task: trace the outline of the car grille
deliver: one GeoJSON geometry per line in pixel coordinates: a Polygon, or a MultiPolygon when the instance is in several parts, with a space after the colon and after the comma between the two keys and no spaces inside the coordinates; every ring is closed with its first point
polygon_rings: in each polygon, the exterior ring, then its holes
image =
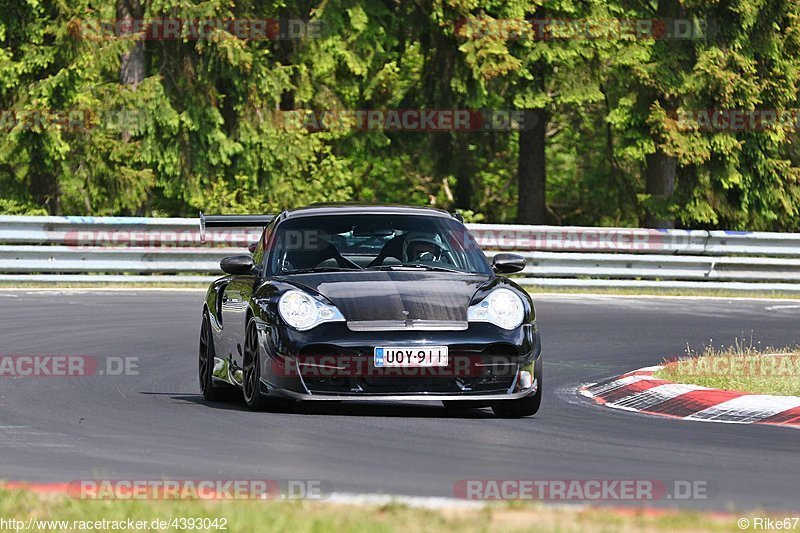
{"type": "Polygon", "coordinates": [[[420,368],[376,368],[373,363],[373,348],[347,349],[329,345],[309,345],[302,350],[299,357],[300,373],[307,389],[313,393],[338,394],[398,394],[427,393],[440,394],[499,393],[506,392],[513,384],[516,375],[518,357],[515,346],[508,344],[494,344],[478,352],[453,345],[449,350],[450,364],[446,367],[420,368]]]}

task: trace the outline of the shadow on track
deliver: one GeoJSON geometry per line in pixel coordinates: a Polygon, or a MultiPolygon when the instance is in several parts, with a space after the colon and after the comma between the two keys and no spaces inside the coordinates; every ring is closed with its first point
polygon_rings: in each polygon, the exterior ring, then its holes
{"type": "MultiPolygon", "coordinates": [[[[434,403],[427,405],[393,402],[370,403],[353,401],[347,402],[295,402],[287,401],[273,403],[264,413],[314,415],[388,417],[415,418],[482,419],[495,418],[490,409],[446,409],[442,406],[434,403]]],[[[230,398],[220,402],[208,402],[199,394],[185,394],[146,392],[140,392],[147,395],[164,395],[181,402],[203,405],[211,409],[228,410],[250,412],[238,391],[232,391],[230,398]]]]}

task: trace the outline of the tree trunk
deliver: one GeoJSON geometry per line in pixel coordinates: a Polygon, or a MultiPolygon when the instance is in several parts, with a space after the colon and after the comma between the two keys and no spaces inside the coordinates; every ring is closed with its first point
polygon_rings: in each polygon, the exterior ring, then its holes
{"type": "Polygon", "coordinates": [[[60,214],[60,190],[56,172],[46,163],[47,159],[41,146],[41,140],[34,140],[35,146],[31,151],[31,160],[37,163],[30,165],[29,178],[29,192],[36,205],[44,207],[50,215],[56,215],[60,214]]]}
{"type": "MultiPolygon", "coordinates": [[[[646,193],[652,196],[653,200],[645,215],[645,223],[646,227],[669,228],[675,228],[675,220],[665,212],[665,207],[675,190],[677,167],[677,159],[665,153],[658,139],[654,139],[656,147],[656,152],[647,156],[645,173],[646,181],[646,193]]],[[[682,9],[679,0],[659,0],[656,16],[667,21],[673,20],[682,15],[682,9]]],[[[665,98],[663,94],[651,94],[649,100],[651,106],[657,101],[669,113],[677,110],[677,103],[665,98]]],[[[658,44],[668,48],[682,45],[677,41],[667,41],[658,44]]]]}
{"type": "MultiPolygon", "coordinates": [[[[459,42],[451,35],[446,35],[434,27],[426,37],[423,33],[423,48],[432,51],[426,59],[426,65],[421,94],[426,108],[443,110],[452,109],[464,109],[465,105],[463,99],[453,91],[451,81],[459,75],[457,65],[459,58],[458,50],[459,42]]],[[[451,175],[456,179],[453,207],[462,210],[473,210],[475,191],[473,159],[469,151],[469,141],[474,138],[474,134],[460,131],[431,132],[431,146],[434,163],[434,174],[438,180],[451,175]]]]}
{"type": "Polygon", "coordinates": [[[518,179],[518,199],[517,222],[521,224],[546,224],[548,218],[546,208],[546,133],[548,118],[546,110],[542,109],[528,110],[525,115],[525,124],[523,130],[519,134],[518,179]]]}
{"type": "MultiPolygon", "coordinates": [[[[134,44],[132,49],[122,55],[120,69],[120,83],[123,85],[128,85],[134,88],[144,79],[145,71],[144,41],[138,39],[134,44]]],[[[117,0],[116,5],[116,11],[117,21],[127,20],[132,22],[137,19],[142,19],[144,15],[144,10],[140,0],[117,0]]],[[[131,138],[131,133],[125,128],[123,128],[121,134],[122,141],[128,143],[131,138]]],[[[142,216],[146,210],[146,201],[136,209],[136,214],[142,216]]]]}
{"type": "MultiPolygon", "coordinates": [[[[647,155],[646,162],[646,193],[656,199],[656,205],[664,206],[674,192],[677,169],[677,158],[665,154],[659,147],[658,147],[656,153],[647,155]]],[[[648,209],[645,220],[645,225],[650,228],[665,228],[670,229],[675,227],[675,223],[672,218],[664,214],[663,209],[648,209]]]]}
{"type": "Polygon", "coordinates": [[[456,156],[455,169],[456,184],[455,197],[455,208],[465,210],[473,210],[473,206],[474,186],[472,178],[474,171],[472,167],[470,155],[468,149],[468,139],[462,134],[453,140],[452,153],[456,156]]]}
{"type": "MultiPolygon", "coordinates": [[[[124,85],[131,85],[135,87],[144,79],[145,67],[144,44],[143,40],[137,40],[131,50],[123,54],[121,58],[120,75],[120,83],[124,85]]],[[[117,21],[121,21],[126,20],[132,22],[143,17],[143,8],[141,0],[117,0],[116,7],[116,13],[117,21]]]]}

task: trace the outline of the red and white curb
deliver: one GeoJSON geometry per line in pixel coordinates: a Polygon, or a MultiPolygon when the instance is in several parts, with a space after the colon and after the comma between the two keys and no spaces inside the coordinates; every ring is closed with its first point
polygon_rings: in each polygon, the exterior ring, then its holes
{"type": "Polygon", "coordinates": [[[715,389],[694,385],[672,383],[653,376],[663,366],[653,366],[640,369],[599,383],[587,385],[580,389],[580,393],[598,403],[611,408],[696,421],[742,424],[766,424],[800,428],[800,397],[765,395],[715,389]]]}

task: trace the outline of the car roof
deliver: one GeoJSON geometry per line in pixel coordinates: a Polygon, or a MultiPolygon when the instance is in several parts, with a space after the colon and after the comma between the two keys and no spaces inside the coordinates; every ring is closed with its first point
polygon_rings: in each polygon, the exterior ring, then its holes
{"type": "Polygon", "coordinates": [[[426,207],[386,204],[342,203],[325,203],[323,204],[313,204],[307,207],[286,211],[285,214],[285,219],[312,216],[341,215],[360,214],[401,215],[413,215],[432,216],[448,218],[453,218],[451,214],[444,210],[426,207]]]}

